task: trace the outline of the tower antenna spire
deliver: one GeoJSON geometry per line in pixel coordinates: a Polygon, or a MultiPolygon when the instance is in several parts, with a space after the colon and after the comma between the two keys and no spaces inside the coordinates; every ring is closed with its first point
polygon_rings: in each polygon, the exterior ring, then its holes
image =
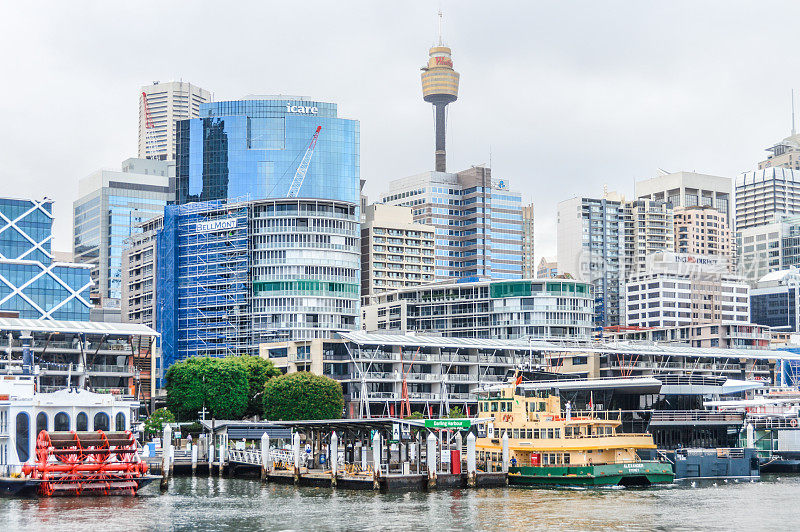
{"type": "Polygon", "coordinates": [[[794,95],[794,91],[792,87],[791,92],[792,114],[792,124],[791,133],[793,136],[796,134],[795,121],[795,114],[794,95]]]}
{"type": "Polygon", "coordinates": [[[438,19],[439,17],[438,26],[438,42],[439,46],[443,46],[442,35],[442,20],[443,14],[441,8],[440,8],[438,12],[438,19]]]}

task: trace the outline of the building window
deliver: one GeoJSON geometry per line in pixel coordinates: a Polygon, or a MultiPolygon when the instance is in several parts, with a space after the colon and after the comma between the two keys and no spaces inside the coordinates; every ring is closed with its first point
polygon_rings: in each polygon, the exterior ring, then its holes
{"type": "Polygon", "coordinates": [[[40,412],[36,418],[36,436],[42,431],[48,431],[48,418],[46,412],[40,412]]]}
{"type": "Polygon", "coordinates": [[[109,417],[106,413],[102,412],[98,412],[94,417],[93,424],[95,431],[99,430],[108,431],[110,430],[109,425],[109,417]]]}
{"type": "Polygon", "coordinates": [[[70,431],[70,420],[69,415],[64,412],[59,412],[54,419],[54,431],[70,431]]]}
{"type": "Polygon", "coordinates": [[[126,429],[126,423],[125,414],[121,412],[120,412],[116,414],[115,430],[118,431],[125,431],[126,429]]]}
{"type": "Polygon", "coordinates": [[[89,431],[88,424],[88,415],[84,412],[79,412],[76,418],[76,431],[89,431]]]}
{"type": "Polygon", "coordinates": [[[21,462],[26,462],[30,456],[30,419],[27,413],[21,412],[16,415],[16,424],[15,428],[16,436],[16,447],[18,459],[21,462]]]}

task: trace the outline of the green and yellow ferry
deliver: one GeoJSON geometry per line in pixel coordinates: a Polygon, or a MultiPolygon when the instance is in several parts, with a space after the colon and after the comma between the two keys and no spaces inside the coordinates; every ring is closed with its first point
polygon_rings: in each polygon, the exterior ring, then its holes
{"type": "Polygon", "coordinates": [[[613,412],[601,411],[571,412],[569,402],[562,414],[560,397],[547,390],[527,390],[516,381],[481,393],[478,416],[494,418],[487,426],[485,437],[482,433],[476,441],[477,460],[488,470],[498,470],[502,465],[502,436],[507,433],[509,442],[509,484],[515,485],[642,486],[673,482],[674,475],[671,463],[639,459],[637,449],[656,449],[651,434],[618,433],[621,422],[613,412]]]}

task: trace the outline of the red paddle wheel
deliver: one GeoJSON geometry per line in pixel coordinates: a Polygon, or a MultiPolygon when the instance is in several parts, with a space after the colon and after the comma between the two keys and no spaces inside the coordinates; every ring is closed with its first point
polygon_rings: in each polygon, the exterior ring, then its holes
{"type": "Polygon", "coordinates": [[[34,463],[23,465],[23,472],[35,480],[40,480],[39,494],[45,496],[116,495],[134,495],[147,478],[147,465],[138,457],[136,441],[130,432],[106,432],[99,430],[95,432],[52,432],[42,431],[38,434],[34,463]]]}

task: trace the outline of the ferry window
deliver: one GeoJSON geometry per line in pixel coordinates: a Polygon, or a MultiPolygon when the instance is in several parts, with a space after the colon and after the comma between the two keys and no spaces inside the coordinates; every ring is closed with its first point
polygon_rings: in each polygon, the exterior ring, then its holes
{"type": "Polygon", "coordinates": [[[537,404],[537,411],[543,412],[544,410],[545,412],[545,402],[542,401],[537,404]]]}
{"type": "Polygon", "coordinates": [[[563,463],[566,465],[570,464],[570,455],[569,453],[565,453],[563,463]]]}
{"type": "Polygon", "coordinates": [[[21,412],[16,415],[16,424],[15,428],[16,436],[16,447],[18,459],[21,462],[26,462],[30,456],[29,450],[30,444],[30,419],[27,413],[21,412]]]}
{"type": "Polygon", "coordinates": [[[38,435],[42,431],[48,431],[48,420],[46,412],[40,412],[36,418],[36,430],[35,434],[38,435]]]}
{"type": "Polygon", "coordinates": [[[560,430],[559,428],[555,428],[554,431],[554,437],[555,439],[559,439],[560,437],[560,430]]]}
{"type": "Polygon", "coordinates": [[[498,410],[498,403],[496,402],[492,402],[491,405],[491,411],[493,412],[497,412],[498,410]]]}
{"type": "Polygon", "coordinates": [[[565,427],[565,437],[572,437],[572,427],[565,427]]]}
{"type": "Polygon", "coordinates": [[[115,430],[118,431],[124,431],[126,430],[125,423],[125,414],[121,412],[119,412],[116,416],[115,430]]]}
{"type": "Polygon", "coordinates": [[[512,438],[519,439],[520,430],[518,429],[514,429],[512,430],[513,436],[514,437],[512,438]]]}
{"type": "Polygon", "coordinates": [[[527,429],[527,435],[528,439],[539,439],[540,435],[540,429],[527,429]]]}
{"type": "Polygon", "coordinates": [[[554,430],[552,429],[547,429],[547,438],[549,439],[553,439],[554,437],[554,430]]]}
{"type": "Polygon", "coordinates": [[[76,431],[88,431],[88,415],[84,412],[79,412],[76,418],[76,431]]]}
{"type": "Polygon", "coordinates": [[[109,431],[109,417],[106,413],[102,412],[98,412],[94,417],[93,424],[95,432],[97,430],[109,431]]]}
{"type": "Polygon", "coordinates": [[[70,431],[70,420],[68,415],[64,412],[59,412],[54,419],[54,431],[70,431]]]}

